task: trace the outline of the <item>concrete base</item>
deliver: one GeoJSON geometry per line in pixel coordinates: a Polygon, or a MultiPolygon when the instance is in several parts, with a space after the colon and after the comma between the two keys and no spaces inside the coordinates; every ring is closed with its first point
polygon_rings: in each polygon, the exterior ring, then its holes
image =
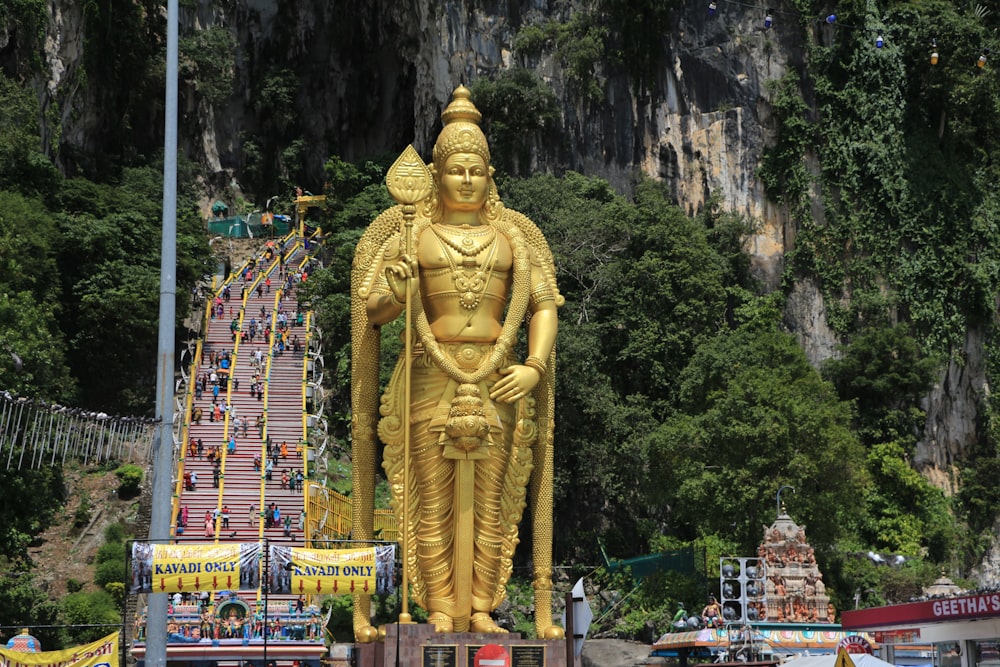
{"type": "Polygon", "coordinates": [[[479,648],[488,644],[496,644],[504,647],[510,657],[510,667],[576,667],[571,663],[567,663],[567,640],[523,640],[519,634],[452,633],[436,633],[431,624],[418,624],[406,625],[393,624],[386,626],[385,641],[368,644],[356,644],[354,650],[354,667],[474,667],[474,657],[479,648]]]}

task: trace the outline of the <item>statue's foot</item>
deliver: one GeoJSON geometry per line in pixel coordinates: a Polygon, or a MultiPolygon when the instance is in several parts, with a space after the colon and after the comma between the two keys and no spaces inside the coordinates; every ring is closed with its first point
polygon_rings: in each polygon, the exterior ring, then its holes
{"type": "Polygon", "coordinates": [[[556,640],[565,638],[565,633],[564,629],[558,626],[549,626],[542,631],[539,636],[547,640],[556,640]]]}
{"type": "Polygon", "coordinates": [[[434,625],[435,631],[439,633],[452,632],[454,631],[454,624],[452,619],[443,612],[433,612],[428,617],[428,622],[434,625]]]}
{"type": "Polygon", "coordinates": [[[488,613],[482,612],[475,612],[470,619],[470,631],[480,633],[508,633],[508,630],[502,628],[495,623],[488,613]]]}
{"type": "Polygon", "coordinates": [[[376,640],[378,636],[378,629],[370,625],[355,628],[355,640],[360,643],[370,643],[376,640]]]}

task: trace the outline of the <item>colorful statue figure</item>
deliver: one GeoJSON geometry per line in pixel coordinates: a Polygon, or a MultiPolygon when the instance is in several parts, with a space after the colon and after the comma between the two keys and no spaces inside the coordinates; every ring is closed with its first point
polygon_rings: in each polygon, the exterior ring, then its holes
{"type": "MultiPolygon", "coordinates": [[[[352,275],[352,376],[355,539],[371,539],[376,432],[385,445],[383,462],[407,552],[403,554],[415,602],[426,609],[437,631],[502,632],[489,615],[505,598],[522,512],[531,495],[536,628],[541,638],[561,638],[564,630],[553,624],[551,609],[552,433],[557,307],[563,300],[556,285],[552,255],[541,232],[528,218],[503,206],[494,183],[489,148],[479,125],[481,115],[462,86],[442,114],[444,127],[433,148],[433,166],[428,170],[411,147],[394,164],[386,184],[401,205],[384,212],[372,223],[357,246],[352,275]],[[379,327],[397,318],[408,306],[412,323],[412,363],[402,355],[378,407],[379,327]],[[520,330],[527,331],[527,354],[523,362],[514,355],[520,330]],[[404,441],[408,424],[410,439],[408,450],[404,441]]],[[[377,632],[370,626],[368,598],[358,596],[354,606],[356,640],[373,641],[377,632]]]]}
{"type": "Polygon", "coordinates": [[[317,616],[314,614],[310,616],[310,618],[307,627],[307,639],[317,639],[319,635],[319,622],[317,616]]]}
{"type": "Polygon", "coordinates": [[[262,638],[264,629],[264,616],[262,607],[259,603],[253,615],[253,638],[262,638]]]}

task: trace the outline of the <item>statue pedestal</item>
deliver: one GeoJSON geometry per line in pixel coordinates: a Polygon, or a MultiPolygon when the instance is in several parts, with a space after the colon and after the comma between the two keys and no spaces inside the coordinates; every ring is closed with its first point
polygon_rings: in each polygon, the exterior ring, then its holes
{"type": "Polygon", "coordinates": [[[386,626],[386,641],[367,644],[356,644],[354,649],[355,667],[389,667],[397,665],[412,667],[474,667],[474,657],[478,649],[487,644],[496,644],[504,647],[510,657],[510,667],[575,667],[572,663],[567,664],[567,640],[533,640],[523,639],[517,634],[445,633],[436,633],[430,624],[418,624],[406,625],[393,624],[386,626]]]}

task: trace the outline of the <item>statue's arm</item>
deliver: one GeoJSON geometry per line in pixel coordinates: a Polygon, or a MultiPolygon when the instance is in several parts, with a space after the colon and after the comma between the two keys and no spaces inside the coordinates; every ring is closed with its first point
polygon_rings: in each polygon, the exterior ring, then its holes
{"type": "Polygon", "coordinates": [[[528,327],[528,358],[536,358],[543,361],[547,361],[555,343],[558,323],[556,305],[554,299],[539,303],[532,315],[528,327]]]}
{"type": "Polygon", "coordinates": [[[390,322],[400,315],[405,306],[405,286],[407,278],[416,275],[415,263],[400,256],[398,241],[389,244],[376,272],[376,277],[366,303],[366,309],[369,322],[373,325],[378,326],[390,322]]]}
{"type": "Polygon", "coordinates": [[[538,384],[547,370],[547,362],[555,343],[557,330],[557,305],[552,290],[541,287],[546,284],[540,265],[532,265],[532,284],[538,286],[532,291],[530,307],[531,315],[528,326],[528,355],[523,364],[516,364],[500,370],[502,377],[491,389],[490,395],[494,400],[510,403],[529,394],[538,384]]]}
{"type": "Polygon", "coordinates": [[[555,293],[544,272],[543,266],[536,260],[534,251],[532,257],[531,283],[532,287],[529,308],[531,314],[528,327],[528,359],[539,359],[543,364],[547,362],[556,340],[557,326],[557,303],[555,293]]]}

